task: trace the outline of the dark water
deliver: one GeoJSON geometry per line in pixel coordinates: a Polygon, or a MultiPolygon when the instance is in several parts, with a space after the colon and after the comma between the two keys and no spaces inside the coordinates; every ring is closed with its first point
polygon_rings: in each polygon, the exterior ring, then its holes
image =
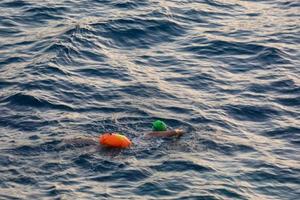
{"type": "Polygon", "coordinates": [[[98,0],[1,0],[0,7],[0,199],[279,199],[300,199],[300,2],[292,0],[244,1],[224,0],[171,1],[157,0],[116,1],[98,0]],[[129,136],[136,144],[130,149],[121,151],[105,149],[97,146],[65,144],[62,139],[83,136],[97,136],[104,131],[119,131],[129,136]],[[151,121],[162,118],[170,127],[186,129],[188,133],[179,139],[144,140],[141,135],[151,129],[151,121]]]}

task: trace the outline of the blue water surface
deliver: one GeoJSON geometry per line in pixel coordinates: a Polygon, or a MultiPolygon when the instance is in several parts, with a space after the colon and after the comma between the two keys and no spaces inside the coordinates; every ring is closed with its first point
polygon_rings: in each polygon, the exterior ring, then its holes
{"type": "Polygon", "coordinates": [[[244,0],[82,0],[0,0],[0,199],[213,199],[251,199],[300,200],[300,2],[293,0],[268,0],[264,1],[244,0]],[[123,150],[107,149],[95,145],[64,143],[65,139],[80,137],[97,137],[101,132],[122,132],[134,141],[132,148],[123,150]],[[164,120],[170,127],[186,129],[186,134],[180,138],[147,140],[142,136],[151,129],[151,122],[156,119],[164,120]]]}

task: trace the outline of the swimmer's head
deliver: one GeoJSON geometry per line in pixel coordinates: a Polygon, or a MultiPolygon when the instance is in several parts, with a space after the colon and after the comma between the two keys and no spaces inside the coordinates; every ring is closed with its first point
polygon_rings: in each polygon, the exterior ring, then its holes
{"type": "Polygon", "coordinates": [[[160,120],[157,120],[152,123],[152,127],[153,131],[166,131],[167,130],[167,126],[164,122],[160,120]]]}

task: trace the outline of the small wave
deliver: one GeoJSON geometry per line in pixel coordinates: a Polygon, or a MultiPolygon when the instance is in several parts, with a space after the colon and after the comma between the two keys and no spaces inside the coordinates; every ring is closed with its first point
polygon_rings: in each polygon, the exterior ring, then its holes
{"type": "Polygon", "coordinates": [[[44,53],[55,53],[57,57],[56,60],[57,64],[65,65],[69,65],[71,63],[76,63],[75,59],[73,58],[80,57],[80,53],[78,52],[76,48],[71,45],[64,45],[63,43],[59,43],[55,42],[49,45],[44,49],[43,50],[44,53]],[[59,58],[61,59],[57,59],[57,58],[59,58]]]}
{"type": "Polygon", "coordinates": [[[113,68],[108,68],[104,66],[95,66],[95,68],[81,68],[77,70],[75,70],[73,71],[90,77],[100,77],[103,79],[116,79],[125,81],[129,81],[132,79],[128,73],[120,70],[117,70],[113,68]]]}
{"type": "Polygon", "coordinates": [[[4,81],[0,79],[0,89],[1,89],[15,85],[17,83],[10,81],[4,81]]]}
{"type": "Polygon", "coordinates": [[[210,0],[204,0],[205,4],[208,5],[215,7],[223,8],[221,9],[223,10],[225,8],[230,10],[234,10],[239,4],[232,4],[229,2],[218,1],[210,0]]]}
{"type": "Polygon", "coordinates": [[[276,101],[283,105],[288,106],[297,107],[295,106],[300,106],[300,97],[296,97],[292,98],[292,97],[290,98],[277,98],[276,101]]]}
{"type": "Polygon", "coordinates": [[[149,177],[150,173],[149,172],[145,170],[131,169],[128,169],[124,170],[118,170],[117,172],[113,172],[111,175],[103,176],[104,175],[100,176],[91,178],[92,179],[90,180],[102,182],[109,181],[115,180],[113,181],[120,180],[124,181],[135,182],[140,181],[148,177],[149,177]]]}
{"type": "Polygon", "coordinates": [[[170,196],[174,195],[178,192],[188,189],[189,188],[184,185],[179,183],[180,182],[173,183],[173,184],[169,182],[169,184],[167,183],[164,184],[158,181],[154,181],[150,182],[147,182],[140,185],[134,190],[134,193],[140,196],[150,196],[157,197],[166,196],[170,196]]]}
{"type": "Polygon", "coordinates": [[[284,1],[282,2],[278,2],[278,6],[279,4],[280,8],[289,9],[294,9],[298,7],[300,7],[300,3],[296,1],[284,1]]]}
{"type": "MultiPolygon", "coordinates": [[[[253,83],[248,86],[247,90],[257,93],[269,93],[274,92],[277,94],[287,95],[292,94],[292,95],[297,94],[300,90],[300,86],[299,86],[291,79],[284,78],[282,79],[277,79],[273,80],[274,78],[270,77],[273,78],[269,81],[265,83],[253,83]]],[[[280,103],[280,101],[281,97],[276,97],[280,103]]],[[[291,99],[294,99],[297,103],[297,97],[293,98],[291,99]]]]}
{"type": "Polygon", "coordinates": [[[117,2],[112,2],[112,5],[117,8],[125,9],[126,10],[135,9],[139,7],[148,5],[149,4],[145,1],[125,1],[127,2],[119,1],[115,1],[117,2]]]}
{"type": "Polygon", "coordinates": [[[186,85],[196,90],[206,90],[209,88],[213,88],[218,84],[225,84],[225,82],[217,79],[212,75],[206,73],[203,73],[199,74],[193,74],[186,76],[188,77],[172,78],[167,78],[168,81],[176,82],[177,83],[186,85]]]}
{"type": "Polygon", "coordinates": [[[128,94],[133,96],[148,97],[155,98],[153,97],[162,98],[171,98],[174,96],[161,90],[157,87],[149,85],[144,84],[140,84],[138,85],[134,85],[124,86],[118,89],[119,92],[125,94],[123,95],[128,95],[128,94]]]}
{"type": "Polygon", "coordinates": [[[266,47],[262,50],[263,51],[258,52],[256,56],[251,59],[253,60],[260,61],[260,63],[271,65],[269,64],[290,64],[289,58],[288,54],[287,54],[280,50],[276,48],[266,47]]]}
{"type": "Polygon", "coordinates": [[[225,109],[230,116],[236,119],[243,121],[265,121],[270,119],[275,116],[277,116],[279,115],[279,111],[275,110],[275,109],[263,106],[245,105],[228,105],[223,108],[225,109]]]}
{"type": "MultiPolygon", "coordinates": [[[[222,56],[222,59],[224,59],[224,56],[235,56],[238,60],[238,58],[242,60],[240,61],[252,64],[256,62],[262,63],[263,65],[280,64],[290,64],[291,56],[279,49],[272,47],[256,44],[237,42],[229,42],[220,40],[208,41],[201,41],[200,39],[200,44],[196,45],[195,44],[191,45],[187,45],[180,50],[186,51],[201,57],[201,56],[218,57],[222,56]]],[[[226,58],[222,62],[227,62],[230,58],[226,58]]]]}
{"type": "Polygon", "coordinates": [[[125,48],[134,47],[147,47],[151,44],[164,42],[172,40],[172,37],[177,36],[184,34],[184,28],[175,22],[163,19],[157,20],[153,20],[138,18],[133,19],[120,19],[114,20],[104,24],[105,23],[93,24],[94,28],[102,31],[97,33],[104,37],[109,38],[118,46],[127,47],[125,48]]]}
{"type": "Polygon", "coordinates": [[[185,171],[190,170],[200,173],[207,171],[215,171],[209,167],[200,165],[192,162],[193,161],[178,160],[176,161],[166,161],[156,166],[151,166],[151,168],[157,171],[168,172],[185,171]]]}
{"type": "Polygon", "coordinates": [[[250,172],[243,174],[244,179],[250,179],[251,181],[258,182],[263,182],[266,180],[268,180],[268,182],[279,183],[284,183],[289,184],[287,183],[299,184],[299,180],[297,178],[297,174],[293,173],[292,174],[290,170],[281,169],[277,168],[276,167],[272,165],[267,168],[257,167],[257,169],[250,172]]]}
{"type": "Polygon", "coordinates": [[[21,0],[15,0],[17,1],[12,1],[1,3],[0,6],[3,7],[17,8],[27,6],[33,5],[28,2],[21,0]]]}
{"type": "Polygon", "coordinates": [[[9,181],[24,185],[33,185],[37,183],[38,182],[35,178],[28,176],[20,175],[22,176],[20,176],[13,178],[10,180],[9,181]]]}
{"type": "Polygon", "coordinates": [[[2,61],[0,59],[0,66],[3,65],[3,66],[9,64],[23,62],[25,61],[25,59],[21,57],[12,57],[8,58],[2,61]]]}
{"type": "Polygon", "coordinates": [[[206,140],[201,140],[200,143],[201,144],[206,147],[204,149],[213,150],[222,154],[228,155],[232,155],[244,153],[255,152],[256,150],[256,149],[249,145],[245,144],[234,143],[226,142],[226,143],[218,141],[210,140],[204,139],[206,140]]]}
{"type": "Polygon", "coordinates": [[[2,104],[6,102],[13,105],[26,106],[38,108],[46,108],[59,109],[72,111],[73,109],[73,108],[67,105],[61,104],[51,103],[51,102],[41,98],[27,94],[21,93],[17,93],[13,95],[11,95],[1,100],[2,104]]]}
{"type": "Polygon", "coordinates": [[[48,126],[52,124],[53,125],[58,123],[56,120],[50,121],[45,120],[41,118],[34,116],[30,117],[26,117],[22,115],[18,115],[16,114],[10,117],[3,115],[0,117],[0,125],[3,126],[9,127],[12,129],[16,129],[24,132],[37,131],[44,127],[48,126]]]}
{"type": "Polygon", "coordinates": [[[204,43],[197,45],[190,46],[184,47],[183,51],[187,51],[199,54],[218,56],[219,55],[251,55],[255,54],[264,50],[264,47],[260,45],[247,43],[235,42],[231,42],[219,40],[215,40],[211,41],[208,41],[204,43]]]}
{"type": "Polygon", "coordinates": [[[52,7],[46,6],[36,7],[30,6],[32,7],[27,7],[29,8],[24,11],[26,13],[44,13],[63,14],[63,13],[68,11],[68,8],[66,7],[56,6],[52,7]]]}
{"type": "Polygon", "coordinates": [[[16,36],[22,36],[20,35],[22,31],[17,28],[15,28],[5,29],[0,27],[0,36],[5,37],[7,37],[9,34],[9,37],[16,36]]]}
{"type": "Polygon", "coordinates": [[[283,128],[285,127],[276,128],[274,131],[273,129],[268,131],[264,132],[264,135],[269,136],[267,137],[280,138],[290,140],[290,139],[295,138],[295,139],[299,137],[300,135],[300,129],[299,127],[295,127],[292,126],[283,128]]]}

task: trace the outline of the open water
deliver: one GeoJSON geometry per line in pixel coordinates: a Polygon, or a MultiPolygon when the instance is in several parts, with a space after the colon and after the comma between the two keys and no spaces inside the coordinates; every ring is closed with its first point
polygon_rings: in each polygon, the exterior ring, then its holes
{"type": "Polygon", "coordinates": [[[207,199],[296,200],[300,198],[300,3],[296,0],[119,0],[0,0],[0,199],[207,199]],[[134,147],[126,150],[113,150],[85,144],[67,144],[63,141],[81,136],[94,137],[107,131],[116,131],[124,133],[134,141],[134,147]],[[141,136],[151,129],[151,121],[162,118],[171,128],[183,128],[188,132],[180,139],[145,139],[141,136]]]}

